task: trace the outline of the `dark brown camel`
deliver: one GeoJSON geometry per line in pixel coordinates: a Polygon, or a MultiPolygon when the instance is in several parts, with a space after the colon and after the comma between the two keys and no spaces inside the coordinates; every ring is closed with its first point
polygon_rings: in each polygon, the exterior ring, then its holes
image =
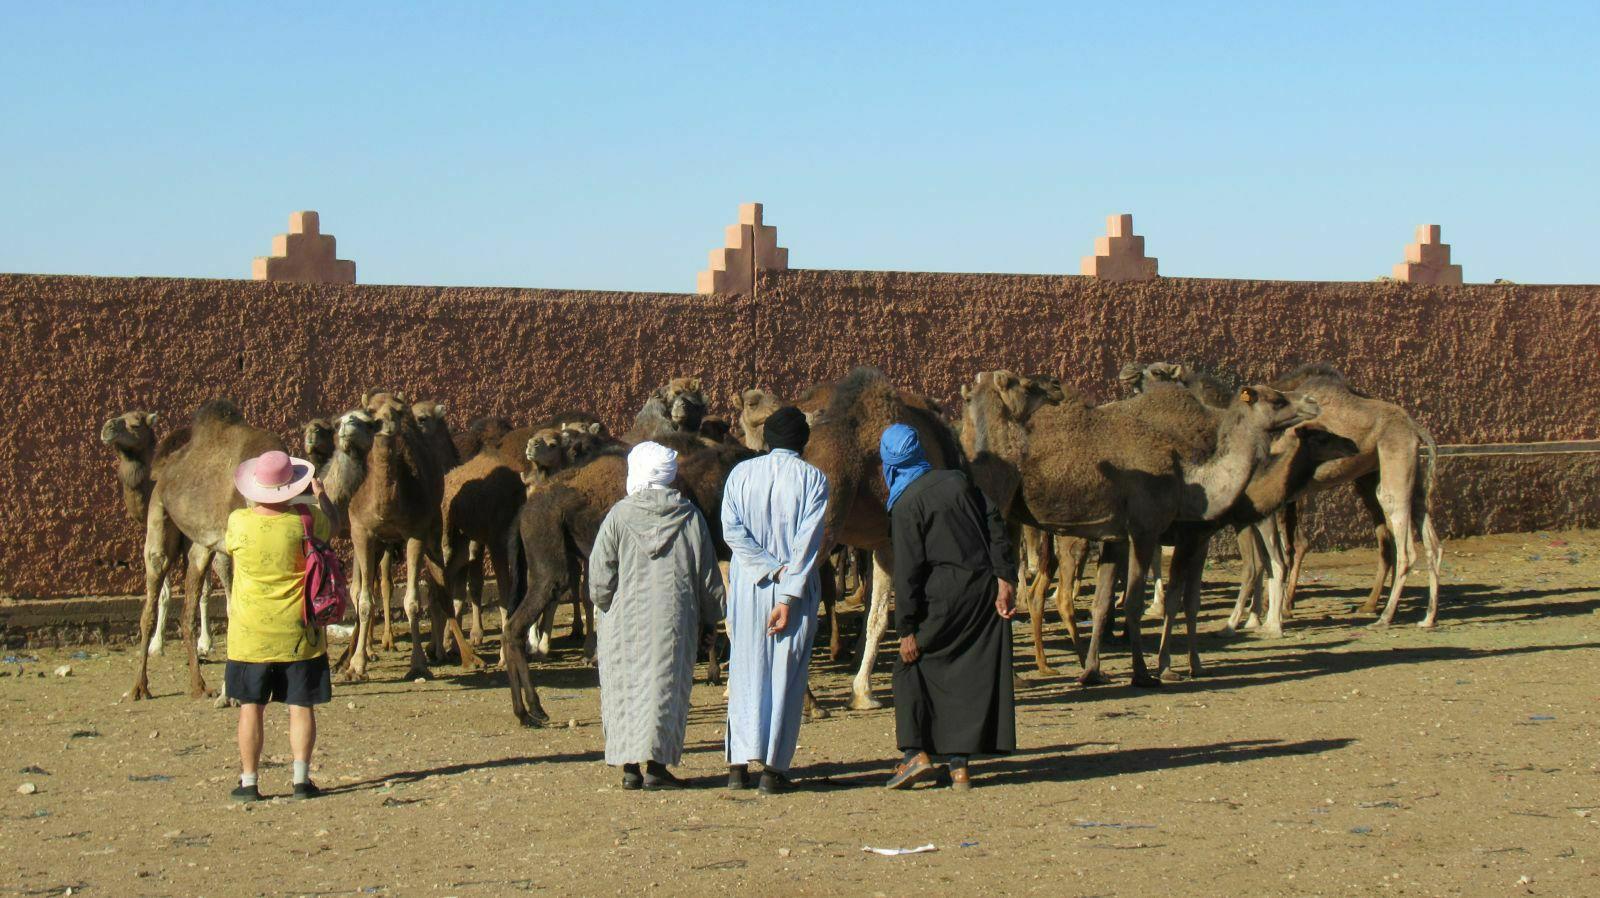
{"type": "MultiPolygon", "coordinates": [[[[550,481],[533,488],[519,513],[515,533],[510,541],[513,554],[508,595],[514,610],[507,625],[509,633],[523,633],[568,591],[576,589],[580,571],[607,511],[625,495],[627,467],[625,448],[613,445],[580,466],[557,473],[550,481]]],[[[699,508],[716,538],[719,560],[730,557],[721,537],[720,512],[723,486],[733,466],[754,455],[745,448],[728,444],[707,447],[696,435],[661,436],[657,441],[679,451],[679,475],[674,485],[699,508]]],[[[538,726],[547,718],[540,702],[522,639],[507,639],[504,645],[514,715],[525,725],[538,726]]]]}

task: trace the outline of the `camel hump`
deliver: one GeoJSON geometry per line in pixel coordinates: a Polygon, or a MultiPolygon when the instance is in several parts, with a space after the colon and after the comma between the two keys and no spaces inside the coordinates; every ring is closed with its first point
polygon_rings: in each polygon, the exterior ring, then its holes
{"type": "Polygon", "coordinates": [[[899,392],[880,369],[869,366],[858,366],[848,373],[835,387],[827,408],[828,417],[833,418],[862,413],[872,407],[879,407],[886,410],[899,403],[899,392]]]}
{"type": "Polygon", "coordinates": [[[195,427],[215,424],[232,425],[244,423],[244,417],[237,405],[230,400],[222,398],[216,398],[204,402],[196,411],[192,420],[195,427]]]}

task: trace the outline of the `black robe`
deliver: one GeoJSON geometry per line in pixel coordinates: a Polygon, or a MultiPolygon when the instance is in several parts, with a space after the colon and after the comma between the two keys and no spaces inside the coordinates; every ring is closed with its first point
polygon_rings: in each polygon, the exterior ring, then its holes
{"type": "Polygon", "coordinates": [[[910,666],[897,658],[893,680],[898,742],[901,750],[920,749],[939,755],[999,754],[1015,750],[1011,623],[999,616],[994,605],[999,578],[1015,583],[1016,567],[1005,523],[960,471],[936,470],[922,475],[904,490],[891,511],[891,526],[894,556],[895,622],[898,635],[914,634],[921,654],[910,666]]]}

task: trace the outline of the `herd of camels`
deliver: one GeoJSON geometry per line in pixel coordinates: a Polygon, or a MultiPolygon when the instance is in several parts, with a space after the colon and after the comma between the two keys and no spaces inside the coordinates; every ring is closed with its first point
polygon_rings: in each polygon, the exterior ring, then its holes
{"type": "MultiPolygon", "coordinates": [[[[831,484],[825,536],[832,560],[823,574],[834,658],[844,653],[835,604],[855,571],[855,599],[867,609],[850,707],[877,708],[869,680],[889,621],[892,559],[877,448],[881,431],[897,421],[916,428],[935,468],[963,468],[1020,535],[1036,665],[1048,673],[1041,623],[1051,586],[1087,686],[1108,681],[1100,668],[1101,644],[1120,597],[1136,687],[1176,677],[1169,653],[1177,611],[1184,610],[1190,676],[1204,673],[1195,642],[1201,579],[1211,538],[1227,526],[1236,529],[1246,571],[1228,627],[1281,635],[1306,549],[1294,509],[1307,494],[1351,483],[1372,517],[1381,557],[1365,611],[1376,612],[1387,580],[1393,580],[1377,626],[1390,625],[1420,541],[1430,583],[1424,628],[1435,624],[1442,549],[1429,514],[1436,446],[1401,407],[1364,395],[1328,365],[1305,365],[1271,383],[1237,387],[1188,365],[1129,364],[1120,374],[1129,397],[1097,406],[1055,377],[989,370],[962,387],[960,420],[950,420],[935,401],[898,388],[876,369],[861,368],[792,400],[813,422],[805,459],[823,471],[831,484]],[[1164,545],[1173,551],[1157,600],[1162,627],[1156,673],[1149,673],[1139,639],[1146,583],[1160,575],[1164,545]],[[1073,603],[1090,549],[1100,545],[1087,646],[1080,640],[1073,603]]],[[[484,564],[494,576],[502,612],[501,657],[517,718],[530,726],[545,720],[529,660],[548,651],[555,610],[564,600],[574,601],[573,636],[585,633],[582,570],[603,515],[624,493],[627,448],[654,439],[680,452],[679,486],[718,532],[723,484],[731,467],[763,450],[761,423],[787,401],[757,388],[734,395],[729,419],[707,417],[708,401],[699,378],[676,378],[651,394],[628,433],[614,438],[593,414],[570,412],[529,427],[485,416],[452,435],[442,406],[390,390],[365,394],[355,410],[305,424],[300,449],[316,466],[329,494],[346,512],[356,621],[339,665],[346,680],[364,680],[378,649],[394,650],[390,603],[394,561],[404,560],[404,607],[410,631],[411,678],[455,649],[464,668],[482,668],[484,564]],[[426,651],[419,627],[424,604],[433,624],[426,651]]],[[[159,650],[173,564],[187,560],[181,625],[193,696],[209,695],[198,660],[211,646],[204,609],[210,571],[227,591],[231,570],[222,546],[228,514],[244,502],[231,485],[234,466],[267,450],[287,448],[281,435],[248,425],[232,402],[212,399],[186,425],[158,439],[154,413],[130,412],[106,421],[100,438],[114,453],[128,515],[145,529],[145,599],[133,699],[148,698],[147,661],[159,650]]]]}

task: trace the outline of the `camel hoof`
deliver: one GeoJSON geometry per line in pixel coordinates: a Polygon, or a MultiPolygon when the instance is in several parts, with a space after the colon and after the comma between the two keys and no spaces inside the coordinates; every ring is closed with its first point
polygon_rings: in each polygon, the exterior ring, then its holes
{"type": "Polygon", "coordinates": [[[412,666],[408,670],[405,676],[406,680],[411,681],[419,679],[428,680],[432,680],[433,676],[429,670],[425,667],[412,666]]]}
{"type": "Polygon", "coordinates": [[[461,668],[465,671],[482,671],[487,669],[487,664],[481,659],[477,658],[473,658],[469,661],[465,661],[461,664],[461,668]]]}
{"type": "Polygon", "coordinates": [[[1048,664],[1038,664],[1035,669],[1039,676],[1045,677],[1058,675],[1059,671],[1048,664]]]}
{"type": "Polygon", "coordinates": [[[817,705],[803,710],[803,715],[806,720],[813,720],[811,721],[826,719],[831,716],[831,712],[819,705],[817,705]]]}
{"type": "Polygon", "coordinates": [[[1136,688],[1151,689],[1157,689],[1163,686],[1162,680],[1158,677],[1154,677],[1148,674],[1135,674],[1132,679],[1130,684],[1136,688]]]}
{"type": "Polygon", "coordinates": [[[359,671],[352,668],[347,668],[341,675],[341,682],[346,683],[361,683],[368,681],[368,674],[364,671],[359,671]]]}
{"type": "Polygon", "coordinates": [[[1284,632],[1280,624],[1275,626],[1265,626],[1258,629],[1257,635],[1262,638],[1277,639],[1283,638],[1284,632]]]}
{"type": "Polygon", "coordinates": [[[130,701],[135,701],[148,700],[153,698],[151,691],[146,683],[138,683],[129,693],[129,697],[130,701]]]}
{"type": "Polygon", "coordinates": [[[202,686],[198,688],[190,688],[188,695],[191,699],[214,699],[218,697],[218,691],[202,686]]]}
{"type": "Polygon", "coordinates": [[[850,705],[851,710],[861,711],[876,710],[884,707],[882,702],[871,697],[870,695],[864,696],[858,694],[853,696],[850,705]]]}
{"type": "Polygon", "coordinates": [[[519,722],[523,727],[533,729],[542,728],[545,722],[543,719],[528,713],[518,715],[519,722]]]}
{"type": "Polygon", "coordinates": [[[1181,682],[1188,678],[1185,675],[1173,669],[1166,669],[1159,672],[1159,679],[1164,682],[1181,682]]]}
{"type": "Polygon", "coordinates": [[[155,657],[164,656],[164,644],[160,642],[153,642],[149,647],[147,653],[151,657],[155,657]]]}
{"type": "Polygon", "coordinates": [[[1377,631],[1383,631],[1388,629],[1389,625],[1389,621],[1379,619],[1369,624],[1367,628],[1377,631]]]}
{"type": "Polygon", "coordinates": [[[1436,628],[1436,622],[1430,619],[1421,621],[1417,625],[1418,628],[1424,630],[1432,630],[1436,628]]]}
{"type": "Polygon", "coordinates": [[[392,652],[396,651],[395,643],[391,640],[387,640],[380,641],[379,648],[383,651],[388,652],[392,652]]]}
{"type": "Polygon", "coordinates": [[[1104,674],[1097,670],[1086,672],[1080,675],[1077,680],[1078,685],[1084,687],[1091,687],[1095,686],[1106,685],[1112,682],[1104,674]]]}
{"type": "Polygon", "coordinates": [[[213,703],[213,707],[217,709],[224,709],[232,707],[238,707],[242,704],[236,700],[229,697],[225,694],[218,694],[213,703]]]}
{"type": "Polygon", "coordinates": [[[1208,670],[1199,664],[1192,664],[1190,668],[1188,676],[1192,679],[1202,678],[1208,676],[1208,670]]]}

